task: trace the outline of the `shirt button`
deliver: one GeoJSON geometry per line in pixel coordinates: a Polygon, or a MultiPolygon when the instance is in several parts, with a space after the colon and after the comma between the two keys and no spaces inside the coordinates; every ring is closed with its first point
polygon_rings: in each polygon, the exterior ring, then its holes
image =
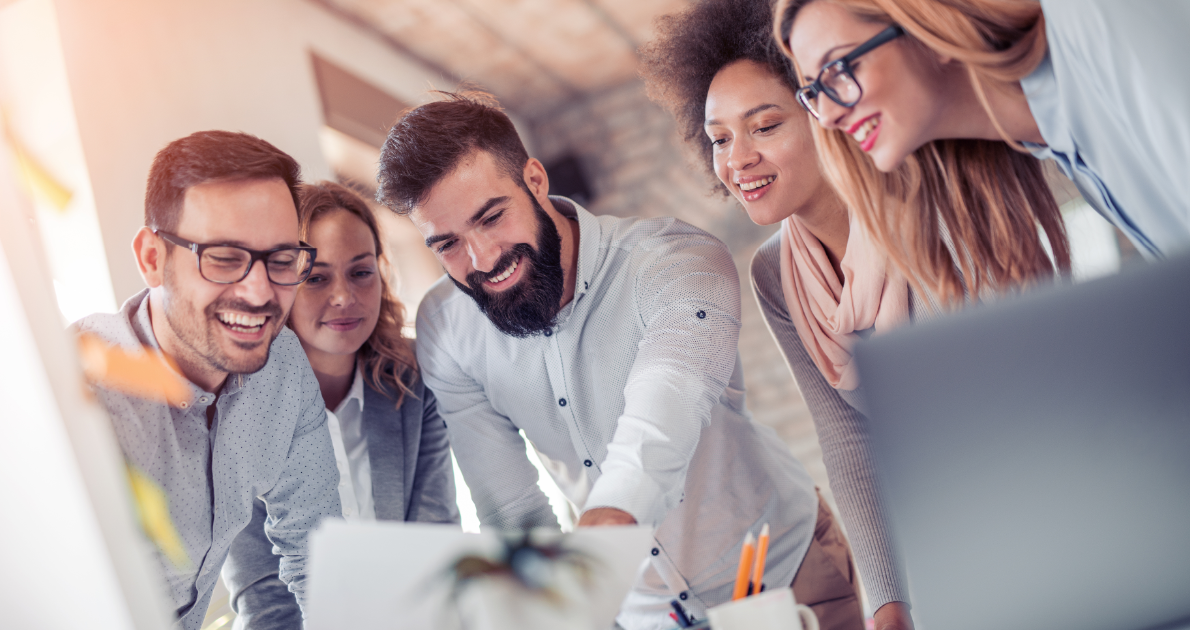
{"type": "Polygon", "coordinates": [[[660,555],[659,554],[659,549],[657,548],[652,548],[651,553],[651,555],[656,556],[660,555]]]}
{"type": "Polygon", "coordinates": [[[549,337],[552,336],[552,330],[550,329],[546,329],[543,334],[544,334],[545,337],[549,337]]]}
{"type": "Polygon", "coordinates": [[[178,405],[183,409],[187,409],[189,407],[189,403],[187,402],[182,402],[178,405]]]}
{"type": "Polygon", "coordinates": [[[558,401],[559,406],[563,407],[567,406],[567,400],[564,398],[560,398],[558,401]]]}
{"type": "Polygon", "coordinates": [[[701,310],[696,313],[696,314],[699,319],[705,319],[706,317],[706,312],[702,310],[701,310]]]}
{"type": "Polygon", "coordinates": [[[592,460],[586,459],[588,460],[584,460],[584,465],[587,467],[591,467],[593,464],[592,460]]]}
{"type": "Polygon", "coordinates": [[[688,598],[687,592],[684,591],[679,594],[679,598],[684,601],[688,598]]]}

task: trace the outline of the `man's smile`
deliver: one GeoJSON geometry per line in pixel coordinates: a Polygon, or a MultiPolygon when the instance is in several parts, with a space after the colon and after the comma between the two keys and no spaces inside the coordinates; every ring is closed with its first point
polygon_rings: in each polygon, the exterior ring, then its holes
{"type": "Polygon", "coordinates": [[[511,286],[515,284],[522,274],[517,272],[522,268],[523,257],[518,257],[511,262],[505,269],[498,274],[490,277],[485,282],[486,288],[493,289],[503,289],[511,286]]]}
{"type": "Polygon", "coordinates": [[[216,313],[216,317],[225,329],[232,333],[235,338],[243,340],[256,340],[262,335],[265,325],[272,317],[265,315],[252,315],[226,311],[216,313]]]}

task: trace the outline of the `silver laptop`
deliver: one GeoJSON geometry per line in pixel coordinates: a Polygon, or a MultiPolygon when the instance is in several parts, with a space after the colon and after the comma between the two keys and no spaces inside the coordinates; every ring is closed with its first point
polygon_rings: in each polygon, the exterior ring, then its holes
{"type": "Polygon", "coordinates": [[[894,532],[907,566],[914,614],[920,630],[1038,629],[1119,630],[1190,628],[1190,257],[1183,257],[1080,285],[1042,289],[864,342],[855,351],[868,400],[879,469],[883,479],[894,532]]]}

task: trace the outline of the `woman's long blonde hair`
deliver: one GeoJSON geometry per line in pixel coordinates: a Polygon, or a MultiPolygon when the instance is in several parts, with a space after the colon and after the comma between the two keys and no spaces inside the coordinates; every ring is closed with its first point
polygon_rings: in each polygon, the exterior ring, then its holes
{"type": "Polygon", "coordinates": [[[797,12],[812,1],[838,3],[860,19],[897,24],[921,44],[964,65],[979,99],[1004,141],[951,139],[930,142],[913,152],[896,171],[883,174],[844,132],[814,125],[814,134],[825,176],[917,291],[927,290],[945,304],[955,306],[964,299],[964,286],[975,297],[986,289],[1003,290],[1053,277],[1054,268],[1036,227],[1042,226],[1060,271],[1070,271],[1069,246],[1060,212],[1044,177],[1040,161],[1027,154],[1003,129],[986,100],[986,89],[1011,90],[1040,63],[1046,52],[1044,18],[1039,3],[1020,0],[780,0],[774,15],[774,29],[783,52],[793,60],[788,37],[797,12]],[[953,242],[954,255],[946,241],[953,242]]]}
{"type": "Polygon", "coordinates": [[[301,240],[307,240],[317,218],[335,210],[342,209],[359,218],[371,231],[380,268],[381,301],[379,318],[373,332],[357,353],[359,362],[368,375],[375,390],[392,397],[394,392],[397,406],[401,405],[406,394],[412,395],[411,386],[419,369],[411,342],[403,336],[405,309],[403,303],[391,292],[386,277],[387,260],[384,255],[378,223],[371,209],[362,198],[344,186],[328,181],[323,181],[316,184],[303,184],[299,190],[299,231],[301,240]]]}

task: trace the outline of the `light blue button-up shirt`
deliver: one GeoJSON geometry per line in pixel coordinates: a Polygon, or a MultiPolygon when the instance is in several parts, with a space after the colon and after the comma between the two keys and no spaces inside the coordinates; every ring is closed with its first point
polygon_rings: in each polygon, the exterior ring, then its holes
{"type": "Polygon", "coordinates": [[[765,580],[769,587],[790,586],[813,537],[818,502],[811,478],[772,429],[756,423],[745,407],[745,390],[737,348],[740,325],[740,287],[737,269],[726,247],[713,236],[673,218],[631,219],[596,217],[566,199],[554,197],[554,206],[580,226],[575,294],[550,333],[517,339],[500,332],[467,296],[445,277],[431,288],[419,307],[417,351],[425,383],[432,389],[483,526],[558,526],[517,430],[523,430],[562,490],[580,510],[608,506],[626,511],[642,524],[656,527],[654,548],[617,621],[628,630],[671,628],[669,600],[677,598],[699,618],[709,606],[729,602],[743,537],[768,522],[772,531],[765,580]]]}
{"type": "MultiPolygon", "coordinates": [[[[301,603],[305,601],[307,568],[307,537],[325,516],[341,516],[336,463],[326,423],[326,414],[318,383],[295,334],[286,327],[272,344],[267,364],[255,374],[230,375],[218,397],[190,383],[191,399],[178,408],[97,388],[98,398],[110,415],[125,459],[163,488],[168,497],[170,514],[190,560],[189,566],[177,566],[162,554],[156,554],[168,594],[182,629],[199,629],[231,543],[253,517],[253,501],[260,496],[268,506],[269,517],[264,528],[281,560],[280,576],[301,603]],[[217,411],[208,430],[207,409],[214,402],[217,411]]],[[[118,313],[89,315],[75,325],[79,330],[96,334],[108,342],[137,353],[143,347],[159,350],[150,322],[148,289],[129,299],[118,313]]]]}
{"type": "Polygon", "coordinates": [[[1088,202],[1125,234],[1147,258],[1156,258],[1190,250],[1190,69],[1190,0],[1042,0],[1048,44],[1048,58],[1020,83],[1046,146],[1028,144],[1038,158],[1053,158],[1088,202]]]}

